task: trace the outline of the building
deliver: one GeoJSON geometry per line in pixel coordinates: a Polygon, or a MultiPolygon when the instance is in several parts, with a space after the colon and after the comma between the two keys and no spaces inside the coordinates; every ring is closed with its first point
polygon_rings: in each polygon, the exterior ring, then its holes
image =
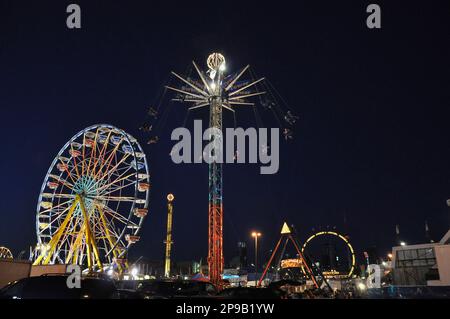
{"type": "Polygon", "coordinates": [[[239,268],[242,269],[247,268],[248,264],[247,253],[247,246],[246,242],[238,242],[239,260],[239,268]]]}
{"type": "Polygon", "coordinates": [[[439,242],[411,245],[405,245],[393,247],[392,254],[392,264],[393,284],[396,286],[450,286],[450,229],[439,242]]]}

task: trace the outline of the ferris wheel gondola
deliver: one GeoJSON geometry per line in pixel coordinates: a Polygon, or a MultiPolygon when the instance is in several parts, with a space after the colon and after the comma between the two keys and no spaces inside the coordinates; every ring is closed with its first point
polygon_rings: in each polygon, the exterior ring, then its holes
{"type": "Polygon", "coordinates": [[[140,240],[138,233],[148,212],[148,202],[150,187],[150,178],[145,154],[136,139],[122,130],[109,125],[94,125],[76,134],[59,152],[52,163],[43,182],[37,206],[36,227],[38,242],[35,264],[76,264],[86,266],[91,270],[102,270],[105,264],[113,265],[115,261],[125,259],[129,247],[140,240]]]}

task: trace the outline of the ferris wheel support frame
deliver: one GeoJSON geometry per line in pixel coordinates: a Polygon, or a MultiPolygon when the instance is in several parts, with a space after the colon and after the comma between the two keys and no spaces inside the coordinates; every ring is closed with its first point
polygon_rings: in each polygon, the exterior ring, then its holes
{"type": "MultiPolygon", "coordinates": [[[[69,212],[66,216],[63,222],[49,243],[50,248],[48,251],[44,250],[35,261],[32,265],[38,265],[42,262],[43,265],[49,265],[51,258],[55,252],[58,244],[72,217],[73,213],[78,205],[79,205],[83,215],[85,221],[83,225],[84,233],[86,237],[86,244],[87,252],[88,268],[91,272],[93,264],[97,264],[101,272],[103,268],[101,260],[100,260],[98,248],[96,243],[95,236],[92,232],[89,223],[85,222],[89,220],[89,215],[86,210],[84,202],[80,195],[77,194],[74,201],[70,207],[69,212]],[[94,260],[92,257],[92,251],[94,255],[94,260]]],[[[79,232],[77,239],[82,237],[80,236],[83,232],[79,232]]],[[[80,242],[77,243],[79,246],[80,242]]],[[[104,229],[108,229],[107,227],[104,229]]],[[[102,214],[99,215],[103,216],[102,214]]]]}

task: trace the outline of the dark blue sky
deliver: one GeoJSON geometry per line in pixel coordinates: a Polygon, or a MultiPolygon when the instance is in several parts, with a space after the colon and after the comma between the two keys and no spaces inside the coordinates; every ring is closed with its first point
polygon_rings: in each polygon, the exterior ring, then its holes
{"type": "MultiPolygon", "coordinates": [[[[0,131],[2,136],[0,166],[0,245],[11,247],[15,254],[35,243],[35,208],[42,181],[53,158],[68,139],[83,128],[96,123],[111,123],[136,136],[145,147],[152,175],[151,212],[144,224],[141,241],[131,252],[132,257],[143,255],[156,259],[162,258],[166,218],[165,197],[168,192],[175,193],[174,248],[175,259],[198,259],[207,253],[207,167],[203,165],[174,165],[169,158],[171,129],[181,125],[185,115],[183,105],[173,106],[160,144],[151,148],[145,144],[147,138],[138,131],[146,110],[172,70],[183,72],[193,58],[202,66],[209,52],[219,50],[225,54],[230,69],[236,70],[248,63],[260,74],[268,77],[284,98],[300,117],[293,142],[282,145],[280,171],[276,176],[260,176],[258,165],[225,166],[224,186],[225,232],[225,258],[233,256],[238,239],[250,242],[249,231],[259,229],[263,234],[263,250],[272,249],[283,220],[295,224],[302,240],[315,228],[335,225],[342,230],[345,214],[349,233],[359,256],[365,247],[377,245],[383,254],[394,244],[394,225],[399,223],[404,240],[411,243],[424,241],[424,220],[428,221],[436,240],[448,229],[450,212],[444,201],[450,197],[450,88],[449,1],[436,1],[414,4],[409,1],[382,2],[382,30],[368,30],[365,25],[367,1],[303,1],[261,3],[222,3],[220,8],[208,4],[186,7],[180,4],[161,6],[152,1],[74,1],[82,7],[82,30],[68,30],[65,26],[67,1],[0,1],[0,131]]],[[[255,126],[245,114],[237,117],[239,126],[255,126]]]]}

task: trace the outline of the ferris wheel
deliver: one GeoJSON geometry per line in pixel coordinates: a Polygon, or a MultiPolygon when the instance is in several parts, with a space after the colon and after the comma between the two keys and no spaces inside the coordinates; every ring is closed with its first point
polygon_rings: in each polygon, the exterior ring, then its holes
{"type": "Polygon", "coordinates": [[[13,259],[13,256],[11,250],[6,247],[0,247],[0,259],[13,259]]]}
{"type": "Polygon", "coordinates": [[[81,131],[68,141],[53,160],[42,185],[37,206],[36,227],[38,242],[34,264],[75,264],[86,266],[91,270],[103,270],[106,264],[122,269],[128,248],[140,239],[138,234],[148,211],[148,201],[150,186],[150,178],[145,154],[136,139],[122,130],[109,125],[94,125],[81,131]]]}
{"type": "MultiPolygon", "coordinates": [[[[327,278],[351,278],[355,270],[356,266],[356,262],[355,253],[353,247],[349,241],[348,237],[334,231],[319,231],[308,238],[305,242],[302,247],[303,254],[307,248],[313,240],[317,239],[318,237],[329,236],[333,237],[342,241],[345,245],[347,247],[349,260],[348,259],[349,265],[348,270],[343,272],[335,269],[331,269],[327,271],[322,271],[323,275],[327,278]]],[[[302,268],[303,272],[306,273],[303,267],[302,268]]]]}

